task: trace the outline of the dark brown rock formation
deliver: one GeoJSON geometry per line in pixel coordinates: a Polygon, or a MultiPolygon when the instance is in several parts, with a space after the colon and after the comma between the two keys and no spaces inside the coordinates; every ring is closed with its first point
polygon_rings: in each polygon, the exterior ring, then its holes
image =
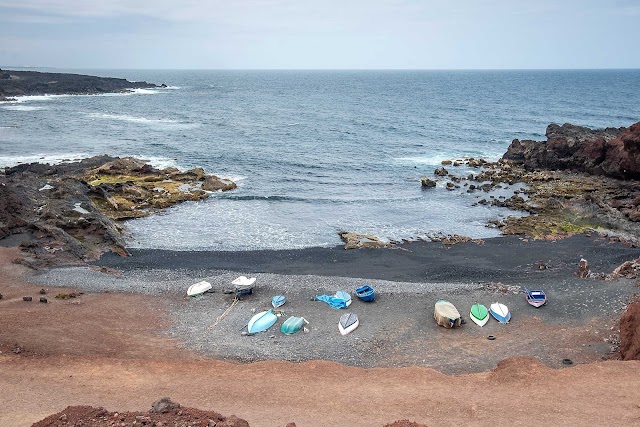
{"type": "Polygon", "coordinates": [[[546,131],[547,141],[542,142],[527,140],[514,140],[502,158],[523,165],[526,169],[533,170],[545,169],[550,170],[568,170],[582,172],[597,175],[603,175],[619,179],[640,179],[640,122],[626,128],[611,128],[596,130],[570,124],[565,124],[561,126],[554,124],[549,125],[546,131]]]}
{"type": "Polygon", "coordinates": [[[640,360],[640,300],[632,303],[628,306],[620,320],[620,353],[622,360],[640,360]]]}
{"type": "Polygon", "coordinates": [[[148,412],[110,412],[102,408],[87,406],[70,406],[58,413],[52,415],[34,424],[33,427],[62,427],[73,426],[96,427],[131,426],[156,426],[189,427],[193,426],[238,427],[249,427],[248,422],[233,415],[226,417],[216,412],[184,407],[165,398],[171,405],[160,411],[152,409],[148,412]]]}

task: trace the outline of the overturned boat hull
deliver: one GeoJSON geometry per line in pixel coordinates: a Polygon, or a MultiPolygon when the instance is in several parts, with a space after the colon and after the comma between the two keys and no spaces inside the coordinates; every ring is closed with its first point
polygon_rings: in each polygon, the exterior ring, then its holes
{"type": "Polygon", "coordinates": [[[359,326],[359,320],[357,314],[353,313],[344,313],[340,318],[338,327],[340,332],[343,336],[348,334],[354,330],[359,326]]]}
{"type": "Polygon", "coordinates": [[[487,323],[490,317],[489,313],[486,307],[482,304],[475,304],[471,307],[470,314],[470,318],[473,322],[482,327],[487,323]]]}
{"type": "Polygon", "coordinates": [[[277,320],[277,317],[273,311],[274,310],[269,310],[258,313],[252,317],[247,326],[248,333],[253,334],[265,331],[275,324],[277,320]]]}
{"type": "Polygon", "coordinates": [[[508,309],[506,305],[497,302],[490,305],[490,313],[495,319],[501,323],[508,323],[511,318],[511,314],[508,309]]]}

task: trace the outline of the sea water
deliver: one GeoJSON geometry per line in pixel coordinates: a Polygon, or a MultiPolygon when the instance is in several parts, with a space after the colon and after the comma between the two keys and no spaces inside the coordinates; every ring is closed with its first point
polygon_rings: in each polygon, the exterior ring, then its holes
{"type": "Polygon", "coordinates": [[[640,70],[578,71],[247,71],[75,70],[83,73],[168,84],[169,88],[137,90],[131,93],[96,96],[42,96],[21,98],[17,103],[0,104],[0,167],[33,161],[56,162],[100,154],[142,157],[158,167],[203,168],[208,172],[234,180],[239,187],[231,192],[215,193],[206,201],[182,204],[150,217],[127,222],[129,245],[141,248],[232,250],[276,249],[339,245],[338,230],[375,234],[387,240],[414,239],[437,233],[456,233],[478,238],[497,236],[499,232],[485,226],[487,222],[514,213],[504,209],[473,204],[486,194],[445,190],[443,181],[434,189],[422,190],[419,178],[430,177],[443,160],[476,156],[495,161],[504,153],[512,139],[543,139],[547,124],[570,122],[591,127],[626,126],[640,120],[640,70]]]}

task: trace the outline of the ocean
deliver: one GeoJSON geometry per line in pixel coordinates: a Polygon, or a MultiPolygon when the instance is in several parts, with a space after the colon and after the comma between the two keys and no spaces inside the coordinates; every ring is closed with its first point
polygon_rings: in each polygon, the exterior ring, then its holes
{"type": "MultiPolygon", "coordinates": [[[[126,222],[130,247],[182,250],[249,250],[339,246],[338,230],[373,234],[387,240],[424,238],[435,233],[455,233],[477,238],[497,237],[500,233],[484,224],[515,213],[504,209],[472,204],[487,195],[445,190],[443,182],[436,189],[422,190],[419,178],[430,177],[443,160],[476,156],[495,161],[504,153],[512,139],[543,139],[547,124],[569,122],[590,127],[627,126],[640,120],[640,70],[564,71],[203,71],[151,70],[61,70],[66,71],[168,84],[166,89],[137,90],[130,94],[24,97],[16,103],[0,105],[0,167],[35,161],[56,162],[99,154],[142,157],[157,167],[176,166],[180,168],[202,167],[208,172],[237,181],[236,191],[213,194],[207,201],[181,204],[158,215],[126,222]]],[[[471,170],[449,168],[462,175],[471,170]]]]}

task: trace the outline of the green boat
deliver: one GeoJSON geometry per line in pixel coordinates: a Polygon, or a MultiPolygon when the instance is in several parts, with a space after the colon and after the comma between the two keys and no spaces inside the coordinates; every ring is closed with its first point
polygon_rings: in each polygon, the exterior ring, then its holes
{"type": "Polygon", "coordinates": [[[487,306],[477,303],[471,307],[470,313],[470,317],[473,322],[482,327],[488,322],[489,318],[489,313],[486,307],[487,306]]]}
{"type": "Polygon", "coordinates": [[[285,334],[293,334],[295,333],[304,327],[304,325],[310,323],[302,317],[298,317],[292,316],[287,319],[283,324],[281,328],[281,332],[285,334]]]}

